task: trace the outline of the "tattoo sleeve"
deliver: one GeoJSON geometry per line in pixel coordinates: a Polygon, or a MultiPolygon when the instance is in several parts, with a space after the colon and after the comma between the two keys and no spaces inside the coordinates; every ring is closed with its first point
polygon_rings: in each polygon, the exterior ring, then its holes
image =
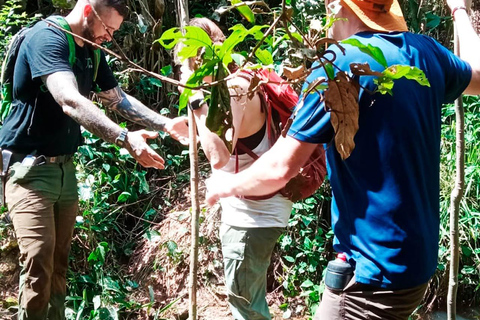
{"type": "Polygon", "coordinates": [[[117,86],[111,90],[103,91],[97,94],[104,105],[118,113],[123,117],[129,120],[142,125],[145,127],[153,129],[157,131],[165,131],[165,124],[170,119],[164,117],[150,109],[133,97],[125,93],[122,89],[117,86]]]}
{"type": "Polygon", "coordinates": [[[78,86],[75,77],[73,73],[69,71],[63,71],[54,73],[41,77],[55,100],[62,108],[65,113],[90,132],[109,142],[115,142],[116,137],[118,137],[122,129],[115,123],[111,120],[96,106],[88,99],[81,95],[78,90],[78,86]]]}

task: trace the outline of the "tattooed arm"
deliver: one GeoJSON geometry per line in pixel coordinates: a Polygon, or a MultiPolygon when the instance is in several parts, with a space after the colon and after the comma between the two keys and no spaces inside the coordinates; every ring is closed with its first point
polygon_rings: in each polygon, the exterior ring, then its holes
{"type": "Polygon", "coordinates": [[[174,138],[183,144],[188,144],[188,134],[187,117],[179,117],[172,119],[167,118],[153,111],[133,97],[125,93],[121,88],[117,86],[111,90],[103,91],[97,94],[105,106],[118,113],[125,118],[129,120],[154,130],[167,132],[174,138]]]}
{"type": "MultiPolygon", "coordinates": [[[[84,97],[79,93],[77,83],[74,74],[69,71],[57,72],[41,77],[55,100],[62,108],[64,113],[69,116],[86,129],[92,133],[109,142],[114,143],[119,136],[123,129],[112,121],[97,107],[88,99],[84,97]]],[[[147,138],[155,138],[158,134],[155,132],[150,132],[143,130],[138,131],[129,132],[125,141],[125,147],[136,160],[145,167],[154,167],[162,170],[164,161],[157,153],[150,148],[146,142],[147,138]]]]}

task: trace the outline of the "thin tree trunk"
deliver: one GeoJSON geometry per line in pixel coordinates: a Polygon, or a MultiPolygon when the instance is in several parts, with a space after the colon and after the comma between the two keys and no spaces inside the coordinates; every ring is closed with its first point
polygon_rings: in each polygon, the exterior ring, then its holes
{"type": "MultiPolygon", "coordinates": [[[[458,227],[460,203],[464,192],[465,180],[464,181],[465,155],[464,126],[464,112],[462,95],[455,102],[456,124],[456,171],[455,184],[451,194],[450,213],[450,238],[451,242],[450,251],[451,254],[449,276],[449,282],[447,300],[447,320],[456,320],[456,307],[458,283],[459,255],[459,227],[458,227]]],[[[458,30],[454,26],[454,36],[455,54],[460,56],[460,51],[458,35],[458,30]]],[[[467,0],[467,8],[471,7],[471,1],[467,0]]]]}
{"type": "MultiPolygon", "coordinates": [[[[188,118],[190,142],[189,150],[191,178],[191,198],[192,208],[191,231],[190,269],[189,276],[189,320],[197,320],[197,280],[198,258],[199,217],[200,213],[200,208],[198,196],[198,180],[199,176],[198,171],[198,163],[197,144],[196,135],[197,137],[195,119],[192,111],[188,107],[188,118]]],[[[187,26],[189,19],[188,4],[188,0],[177,0],[179,23],[181,28],[187,26]]]]}

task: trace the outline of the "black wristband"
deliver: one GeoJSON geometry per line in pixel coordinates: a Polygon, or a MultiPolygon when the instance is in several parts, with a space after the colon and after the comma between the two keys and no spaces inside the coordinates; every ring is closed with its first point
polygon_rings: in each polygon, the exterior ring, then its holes
{"type": "Polygon", "coordinates": [[[201,98],[193,100],[189,103],[191,110],[196,110],[200,108],[205,102],[206,101],[202,98],[201,98]]]}

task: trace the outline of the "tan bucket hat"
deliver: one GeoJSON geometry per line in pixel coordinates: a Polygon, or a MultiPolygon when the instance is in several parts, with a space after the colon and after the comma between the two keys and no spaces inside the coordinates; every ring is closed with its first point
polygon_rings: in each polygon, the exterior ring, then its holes
{"type": "Polygon", "coordinates": [[[341,0],[341,4],[348,6],[361,21],[370,28],[376,31],[386,32],[399,31],[408,31],[408,29],[399,4],[397,0],[341,0]]]}

